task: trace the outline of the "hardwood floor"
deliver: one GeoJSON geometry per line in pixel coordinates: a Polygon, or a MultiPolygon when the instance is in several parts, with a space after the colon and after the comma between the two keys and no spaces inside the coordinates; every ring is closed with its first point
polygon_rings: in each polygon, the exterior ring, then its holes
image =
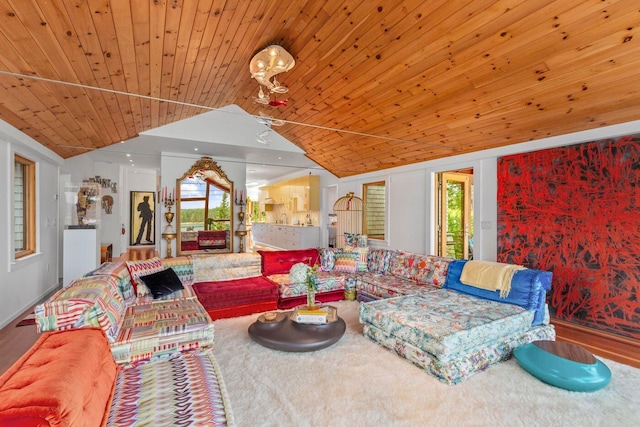
{"type": "Polygon", "coordinates": [[[33,307],[31,307],[2,329],[0,331],[0,349],[2,349],[0,353],[0,375],[6,371],[14,363],[34,344],[40,335],[37,330],[35,325],[22,326],[18,327],[16,325],[26,316],[33,311],[33,307]]]}
{"type": "MultiPolygon", "coordinates": [[[[3,373],[25,353],[36,341],[40,335],[35,325],[23,326],[18,327],[16,326],[24,317],[33,312],[34,307],[31,307],[2,329],[0,331],[0,375],[3,373]]],[[[138,247],[130,247],[117,259],[122,260],[142,260],[151,258],[159,255],[153,246],[142,246],[138,247]]],[[[46,300],[51,295],[47,295],[41,302],[46,300]]]]}

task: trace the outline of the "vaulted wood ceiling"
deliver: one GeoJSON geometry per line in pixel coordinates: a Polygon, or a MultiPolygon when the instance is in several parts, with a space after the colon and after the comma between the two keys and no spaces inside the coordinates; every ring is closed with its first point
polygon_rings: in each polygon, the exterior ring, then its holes
{"type": "Polygon", "coordinates": [[[235,103],[253,115],[263,112],[289,122],[275,130],[306,151],[311,159],[340,177],[613,124],[640,119],[640,4],[635,0],[387,0],[284,1],[280,0],[0,0],[0,117],[65,158],[129,139],[144,131],[217,108],[235,103]],[[269,44],[281,44],[297,59],[295,68],[277,79],[290,89],[287,107],[271,108],[253,102],[259,88],[248,72],[249,59],[269,44]]]}

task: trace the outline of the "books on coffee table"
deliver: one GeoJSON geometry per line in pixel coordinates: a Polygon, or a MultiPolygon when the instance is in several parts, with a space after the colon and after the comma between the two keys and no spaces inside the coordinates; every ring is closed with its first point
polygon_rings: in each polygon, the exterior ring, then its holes
{"type": "Polygon", "coordinates": [[[305,308],[301,309],[299,308],[296,313],[296,321],[300,323],[327,323],[328,311],[328,307],[319,307],[316,309],[311,309],[305,308]]]}
{"type": "Polygon", "coordinates": [[[310,309],[306,306],[299,306],[293,311],[291,319],[297,323],[320,324],[324,324],[332,322],[336,320],[337,316],[335,307],[329,306],[319,306],[316,308],[310,309]]]}

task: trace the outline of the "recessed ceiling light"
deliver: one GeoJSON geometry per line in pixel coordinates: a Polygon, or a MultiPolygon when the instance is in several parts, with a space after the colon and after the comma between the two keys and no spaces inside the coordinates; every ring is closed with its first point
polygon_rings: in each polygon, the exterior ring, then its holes
{"type": "Polygon", "coordinates": [[[279,155],[278,160],[282,160],[282,156],[281,158],[279,155]]]}
{"type": "Polygon", "coordinates": [[[194,148],[194,151],[198,151],[198,148],[194,148]]]}
{"type": "Polygon", "coordinates": [[[131,157],[131,154],[127,153],[126,156],[127,157],[131,157]]]}

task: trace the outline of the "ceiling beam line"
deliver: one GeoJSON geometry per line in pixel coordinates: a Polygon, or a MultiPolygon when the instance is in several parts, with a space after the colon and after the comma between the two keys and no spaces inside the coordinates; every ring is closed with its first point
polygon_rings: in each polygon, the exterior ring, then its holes
{"type": "MultiPolygon", "coordinates": [[[[23,74],[2,70],[0,70],[0,74],[20,78],[36,80],[50,83],[71,86],[86,89],[133,97],[155,101],[176,104],[183,106],[191,107],[230,114],[238,114],[231,112],[212,107],[180,101],[171,100],[152,96],[138,94],[112,89],[107,89],[83,84],[57,80],[36,76],[23,74]]],[[[433,147],[448,149],[454,151],[459,151],[458,147],[423,142],[414,140],[410,140],[366,133],[362,132],[340,129],[294,121],[283,119],[276,120],[289,124],[308,127],[340,133],[349,134],[358,136],[375,138],[395,142],[410,143],[433,147]]],[[[266,119],[262,116],[250,115],[257,120],[263,121],[266,119]]]]}

